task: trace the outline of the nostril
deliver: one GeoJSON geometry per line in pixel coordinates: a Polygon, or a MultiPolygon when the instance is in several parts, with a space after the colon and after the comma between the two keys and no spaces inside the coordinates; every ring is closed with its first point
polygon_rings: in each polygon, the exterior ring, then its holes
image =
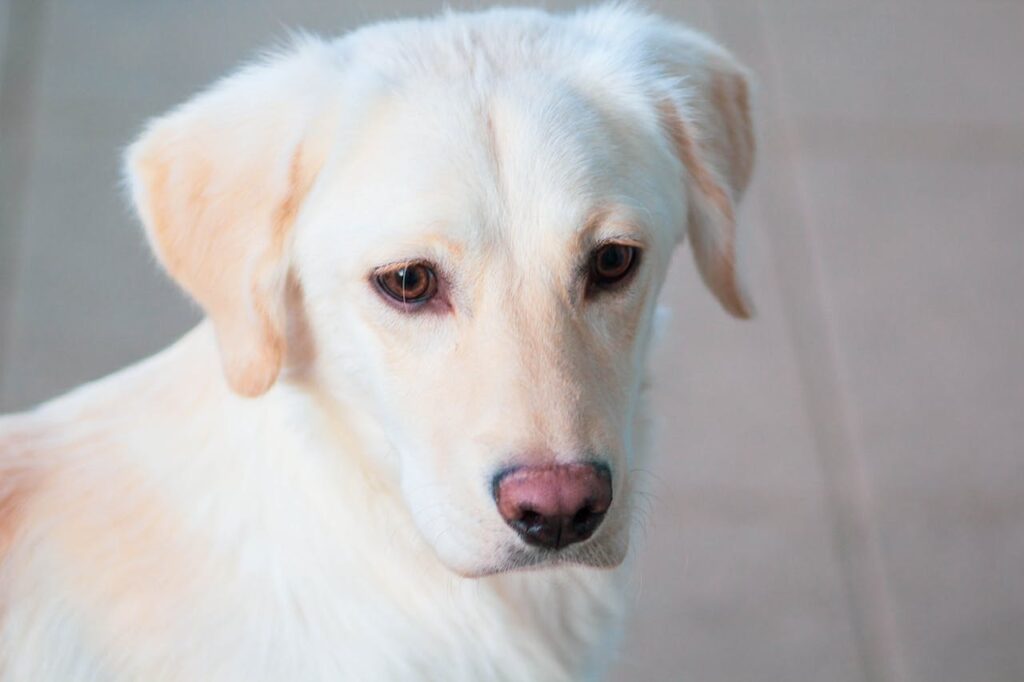
{"type": "Polygon", "coordinates": [[[540,525],[543,521],[543,517],[535,511],[528,509],[521,512],[518,522],[522,524],[528,528],[540,525]]]}
{"type": "Polygon", "coordinates": [[[576,512],[573,517],[573,524],[579,527],[587,525],[591,520],[594,514],[592,507],[588,504],[576,512]]]}

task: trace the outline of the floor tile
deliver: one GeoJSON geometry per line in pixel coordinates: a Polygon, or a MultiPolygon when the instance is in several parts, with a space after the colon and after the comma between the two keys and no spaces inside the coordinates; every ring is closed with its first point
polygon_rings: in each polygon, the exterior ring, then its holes
{"type": "Polygon", "coordinates": [[[756,102],[761,122],[761,149],[759,197],[771,228],[768,242],[774,271],[779,282],[786,325],[797,359],[797,371],[814,443],[815,458],[821,470],[825,488],[826,510],[831,521],[833,546],[839,558],[844,593],[863,680],[898,682],[907,679],[892,595],[879,538],[874,487],[860,443],[856,414],[842,376],[841,341],[832,318],[832,304],[823,290],[823,263],[817,248],[815,226],[798,178],[800,173],[799,156],[806,147],[803,128],[793,114],[783,84],[785,67],[778,57],[776,47],[762,22],[764,16],[783,9],[768,3],[736,1],[716,5],[720,28],[739,56],[754,72],[758,87],[756,102]]]}
{"type": "Polygon", "coordinates": [[[882,542],[913,680],[1020,680],[1024,651],[1009,642],[1024,641],[1024,593],[1019,588],[1024,569],[1024,466],[1020,445],[1024,440],[1024,365],[1021,361],[1024,303],[1019,295],[1024,253],[1020,216],[1024,214],[1024,163],[960,158],[937,164],[932,158],[879,159],[869,147],[805,159],[803,181],[812,210],[849,387],[859,422],[859,440],[876,490],[882,542]]]}

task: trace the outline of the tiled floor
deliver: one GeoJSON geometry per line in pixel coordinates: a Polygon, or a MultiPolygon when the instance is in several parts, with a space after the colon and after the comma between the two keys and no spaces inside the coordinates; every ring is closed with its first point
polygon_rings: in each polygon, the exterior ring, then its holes
{"type": "MultiPolygon", "coordinates": [[[[656,360],[661,419],[648,535],[638,549],[642,570],[633,622],[615,680],[950,682],[1019,682],[1024,679],[1024,154],[1024,5],[1014,0],[905,0],[890,3],[802,0],[662,0],[654,8],[710,31],[745,59],[760,78],[761,152],[758,176],[743,212],[760,315],[754,323],[732,322],[699,287],[687,254],[681,254],[665,291],[675,319],[656,360]]],[[[166,109],[294,25],[331,33],[371,19],[433,9],[435,3],[275,1],[0,0],[0,409],[19,409],[161,348],[192,323],[197,314],[156,272],[118,192],[117,153],[146,117],[166,109]]]]}

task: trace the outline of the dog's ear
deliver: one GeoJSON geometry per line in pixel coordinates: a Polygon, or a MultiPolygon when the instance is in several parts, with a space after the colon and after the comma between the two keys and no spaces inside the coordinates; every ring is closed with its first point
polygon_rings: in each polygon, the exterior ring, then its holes
{"type": "Polygon", "coordinates": [[[328,45],[311,41],[284,55],[247,67],[150,124],[126,153],[125,170],[132,198],[156,257],[178,284],[201,305],[215,329],[226,378],[233,391],[245,396],[259,396],[274,384],[285,354],[285,288],[288,275],[290,232],[300,206],[324,162],[332,126],[330,98],[334,93],[334,70],[328,45]]]}
{"type": "Polygon", "coordinates": [[[735,208],[749,182],[755,156],[755,141],[751,117],[748,78],[745,71],[729,53],[702,35],[681,27],[664,24],[655,29],[649,49],[670,80],[667,94],[659,103],[660,119],[687,174],[689,205],[688,230],[696,262],[702,278],[727,311],[738,317],[749,318],[753,310],[745,289],[737,257],[737,231],[735,208]]]}

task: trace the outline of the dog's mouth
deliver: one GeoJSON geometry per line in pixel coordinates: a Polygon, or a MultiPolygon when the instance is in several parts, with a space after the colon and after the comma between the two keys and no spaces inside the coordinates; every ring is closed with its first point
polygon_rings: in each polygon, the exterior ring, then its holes
{"type": "Polygon", "coordinates": [[[509,572],[525,570],[537,570],[552,567],[571,565],[586,566],[596,568],[614,568],[621,564],[624,558],[624,553],[616,552],[602,543],[588,543],[560,550],[555,550],[519,547],[510,551],[501,572],[509,572]]]}
{"type": "Polygon", "coordinates": [[[528,545],[518,541],[511,541],[505,544],[495,553],[500,559],[496,563],[477,568],[451,567],[456,573],[468,578],[477,578],[506,573],[540,571],[570,566],[587,567],[598,569],[614,569],[623,563],[628,549],[628,537],[623,533],[613,538],[596,538],[586,542],[572,545],[561,549],[552,549],[528,545]]]}

